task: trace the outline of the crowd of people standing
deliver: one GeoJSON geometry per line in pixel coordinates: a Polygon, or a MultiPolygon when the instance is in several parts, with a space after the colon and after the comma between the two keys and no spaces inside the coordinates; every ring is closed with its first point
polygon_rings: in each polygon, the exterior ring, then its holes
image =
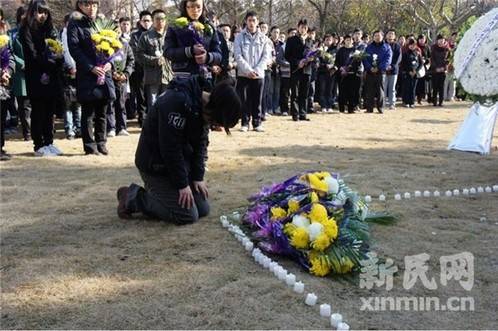
{"type": "MultiPolygon", "coordinates": [[[[9,35],[8,63],[2,63],[1,85],[5,93],[1,93],[2,131],[2,161],[11,158],[3,149],[5,134],[16,130],[19,125],[24,139],[33,142],[34,156],[57,156],[63,153],[54,143],[54,115],[63,116],[66,139],[82,138],[84,152],[89,155],[108,155],[107,139],[116,136],[128,136],[127,120],[137,118],[141,127],[157,98],[174,78],[198,76],[209,82],[205,87],[208,91],[218,84],[229,81],[235,86],[243,106],[240,132],[246,132],[251,128],[257,132],[265,131],[263,124],[271,115],[290,116],[293,121],[308,121],[310,113],[335,111],[353,113],[365,108],[367,113],[395,108],[400,95],[403,107],[412,108],[425,101],[437,106],[455,97],[455,81],[451,59],[456,45],[456,33],[447,39],[439,34],[431,46],[425,35],[396,36],[396,30],[374,31],[371,35],[358,29],[343,36],[333,33],[321,36],[302,18],[294,28],[283,31],[277,26],[268,26],[255,11],[246,13],[242,26],[221,24],[215,15],[208,15],[202,0],[186,0],[182,2],[180,16],[208,27],[200,43],[184,38],[181,29],[167,21],[166,12],[161,9],[141,12],[135,26],[129,17],[120,17],[116,23],[119,28],[119,39],[124,46],[118,63],[114,61],[98,66],[95,49],[91,39],[91,26],[99,15],[99,0],[78,0],[74,11],[65,17],[63,27],[56,29],[50,8],[45,0],[32,0],[28,6],[17,9],[15,27],[9,29],[2,12],[0,34],[9,35]],[[49,56],[46,43],[47,38],[61,40],[65,55],[61,59],[49,56]]],[[[220,126],[212,125],[211,130],[222,130],[220,126]]]]}

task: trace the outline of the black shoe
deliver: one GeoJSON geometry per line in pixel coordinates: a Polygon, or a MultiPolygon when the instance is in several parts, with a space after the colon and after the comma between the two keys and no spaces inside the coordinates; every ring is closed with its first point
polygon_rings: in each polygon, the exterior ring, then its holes
{"type": "Polygon", "coordinates": [[[292,116],[292,120],[296,122],[299,121],[299,118],[295,116],[292,116]]]}
{"type": "Polygon", "coordinates": [[[25,142],[26,141],[30,141],[31,140],[31,136],[28,134],[27,134],[23,136],[25,142]]]}
{"type": "Polygon", "coordinates": [[[124,219],[131,219],[132,217],[132,213],[128,211],[127,207],[126,209],[126,204],[128,192],[128,187],[122,187],[117,190],[117,196],[118,202],[117,213],[119,218],[124,219]]]}
{"type": "Polygon", "coordinates": [[[301,121],[310,121],[310,119],[305,116],[300,116],[299,119],[301,121]]]}
{"type": "Polygon", "coordinates": [[[99,152],[104,155],[108,155],[109,153],[105,145],[98,145],[97,147],[99,152]]]}
{"type": "Polygon", "coordinates": [[[437,104],[435,103],[433,103],[433,107],[437,107],[437,104]]]}
{"type": "Polygon", "coordinates": [[[11,155],[10,155],[6,153],[2,150],[0,153],[0,161],[10,161],[12,159],[11,155]]]}
{"type": "Polygon", "coordinates": [[[85,155],[100,155],[99,151],[95,150],[86,150],[85,153],[85,155]]]}
{"type": "Polygon", "coordinates": [[[379,108],[377,109],[380,114],[383,114],[384,112],[382,108],[379,108]]]}
{"type": "Polygon", "coordinates": [[[443,107],[443,104],[441,102],[439,105],[438,103],[438,107],[443,107]]]}
{"type": "Polygon", "coordinates": [[[373,109],[367,109],[366,113],[373,113],[373,109]]]}

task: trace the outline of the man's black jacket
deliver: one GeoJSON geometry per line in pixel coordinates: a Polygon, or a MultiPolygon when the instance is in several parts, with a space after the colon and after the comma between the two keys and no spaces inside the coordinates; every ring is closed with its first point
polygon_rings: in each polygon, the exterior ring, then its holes
{"type": "Polygon", "coordinates": [[[156,102],[148,114],[143,127],[136,153],[135,163],[139,170],[152,175],[167,176],[173,185],[179,189],[187,187],[191,181],[203,181],[205,169],[205,161],[207,154],[209,128],[202,116],[202,83],[198,76],[186,79],[175,79],[168,86],[167,90],[157,98],[156,102]]]}

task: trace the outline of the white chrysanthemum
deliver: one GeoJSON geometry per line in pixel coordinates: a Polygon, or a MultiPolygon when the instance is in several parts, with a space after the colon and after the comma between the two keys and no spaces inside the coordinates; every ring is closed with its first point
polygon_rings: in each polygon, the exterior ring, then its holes
{"type": "Polygon", "coordinates": [[[337,194],[339,191],[339,184],[337,180],[335,178],[331,177],[328,177],[324,179],[328,186],[328,193],[331,194],[337,194]]]}
{"type": "MultiPolygon", "coordinates": [[[[469,93],[484,96],[493,96],[498,94],[498,23],[489,34],[482,42],[469,62],[461,77],[459,79],[464,89],[469,93]]],[[[454,62],[456,73],[461,70],[465,59],[476,39],[486,27],[495,17],[498,13],[498,8],[495,8],[477,20],[465,34],[459,43],[454,55],[454,62]]]]}
{"type": "Polygon", "coordinates": [[[308,228],[310,225],[310,223],[309,219],[304,216],[300,215],[296,215],[293,217],[292,224],[295,225],[297,227],[301,227],[308,228]]]}
{"type": "Polygon", "coordinates": [[[311,241],[314,241],[323,231],[323,225],[319,223],[314,223],[309,226],[309,236],[311,241]]]}

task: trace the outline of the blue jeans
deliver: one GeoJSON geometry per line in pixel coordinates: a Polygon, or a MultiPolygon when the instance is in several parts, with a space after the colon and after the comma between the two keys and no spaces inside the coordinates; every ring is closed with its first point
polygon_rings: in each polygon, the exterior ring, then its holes
{"type": "Polygon", "coordinates": [[[390,107],[391,106],[395,106],[396,100],[396,84],[398,76],[397,74],[393,75],[385,75],[384,87],[385,97],[386,106],[390,107]]]}
{"type": "Polygon", "coordinates": [[[278,74],[276,75],[272,75],[271,80],[271,91],[272,109],[273,113],[276,113],[280,103],[280,78],[278,74]]]}
{"type": "Polygon", "coordinates": [[[79,103],[73,101],[69,103],[69,107],[64,114],[64,127],[66,135],[71,136],[75,135],[81,131],[81,107],[79,103]]]}

